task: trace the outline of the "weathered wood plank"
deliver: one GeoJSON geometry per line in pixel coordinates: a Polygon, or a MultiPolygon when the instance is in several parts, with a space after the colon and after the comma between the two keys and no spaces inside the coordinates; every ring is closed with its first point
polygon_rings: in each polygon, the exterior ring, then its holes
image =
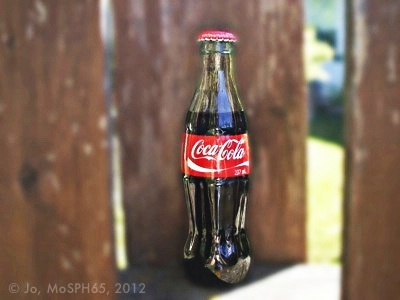
{"type": "Polygon", "coordinates": [[[347,152],[346,175],[345,226],[344,249],[344,264],[342,298],[351,300],[362,299],[400,299],[400,224],[399,220],[400,202],[400,72],[400,36],[398,32],[400,16],[400,2],[393,0],[384,2],[361,0],[348,1],[348,32],[347,127],[347,135],[346,148],[347,152]]]}
{"type": "MultiPolygon", "coordinates": [[[[35,296],[21,293],[28,282],[41,290],[40,298],[71,298],[71,294],[47,294],[48,285],[65,286],[69,283],[104,284],[114,288],[115,275],[111,235],[107,144],[105,128],[105,109],[103,97],[103,50],[99,30],[98,1],[26,1],[0,0],[0,216],[0,299],[30,299],[35,296]],[[11,283],[20,284],[20,293],[11,294],[8,289],[11,283]]],[[[77,292],[73,294],[73,299],[101,299],[103,295],[77,292]]]]}
{"type": "Polygon", "coordinates": [[[124,197],[126,209],[130,259],[132,263],[167,263],[181,258],[186,234],[187,220],[179,169],[180,141],[185,115],[195,88],[196,80],[200,74],[200,60],[195,38],[200,29],[211,27],[235,30],[241,39],[237,53],[237,79],[241,95],[249,116],[251,128],[254,164],[251,196],[247,219],[255,258],[260,260],[285,261],[302,261],[305,256],[305,185],[304,180],[306,120],[306,104],[302,63],[302,1],[190,1],[114,1],[116,13],[116,97],[120,116],[119,121],[123,155],[124,197]]]}

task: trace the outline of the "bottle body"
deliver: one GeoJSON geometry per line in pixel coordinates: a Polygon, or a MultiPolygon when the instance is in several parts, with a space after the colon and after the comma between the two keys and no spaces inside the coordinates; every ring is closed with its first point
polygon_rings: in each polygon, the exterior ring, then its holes
{"type": "Polygon", "coordinates": [[[250,265],[250,249],[245,228],[245,218],[249,186],[250,158],[247,134],[247,120],[241,103],[237,94],[231,70],[232,51],[220,51],[231,44],[221,45],[217,42],[208,42],[202,47],[208,49],[204,55],[204,67],[202,79],[199,87],[196,92],[186,118],[185,134],[183,138],[182,157],[183,184],[189,221],[189,233],[184,249],[184,257],[186,269],[189,275],[197,280],[208,282],[219,281],[230,283],[236,283],[242,280],[246,275],[250,265]]]}

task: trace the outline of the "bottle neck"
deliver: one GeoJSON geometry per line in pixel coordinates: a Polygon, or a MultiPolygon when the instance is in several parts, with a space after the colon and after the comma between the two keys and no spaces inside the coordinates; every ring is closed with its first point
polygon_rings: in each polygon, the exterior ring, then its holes
{"type": "Polygon", "coordinates": [[[221,113],[238,111],[242,111],[243,108],[238,95],[236,85],[233,74],[233,59],[234,47],[233,43],[225,42],[215,42],[207,41],[200,44],[200,51],[202,55],[203,63],[203,72],[202,72],[200,84],[196,90],[192,103],[189,110],[193,112],[217,112],[221,113]]]}
{"type": "Polygon", "coordinates": [[[200,51],[202,55],[203,63],[203,68],[201,84],[204,87],[212,82],[224,80],[224,81],[234,83],[233,70],[233,60],[234,44],[227,42],[203,42],[200,47],[200,51]]]}

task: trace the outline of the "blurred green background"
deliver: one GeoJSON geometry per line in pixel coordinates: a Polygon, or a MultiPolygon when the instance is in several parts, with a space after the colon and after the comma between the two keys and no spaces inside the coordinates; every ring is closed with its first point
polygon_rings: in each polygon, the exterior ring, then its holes
{"type": "Polygon", "coordinates": [[[309,98],[309,136],[307,142],[307,188],[308,192],[307,211],[307,254],[309,262],[322,263],[341,263],[342,228],[343,180],[344,151],[343,146],[343,98],[345,58],[345,40],[344,1],[331,0],[327,1],[305,0],[304,55],[305,69],[309,98]]]}

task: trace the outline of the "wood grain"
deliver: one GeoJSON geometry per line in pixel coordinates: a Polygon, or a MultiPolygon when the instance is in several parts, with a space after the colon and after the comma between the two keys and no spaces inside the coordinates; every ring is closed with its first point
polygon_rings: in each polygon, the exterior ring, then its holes
{"type": "Polygon", "coordinates": [[[237,53],[236,76],[240,92],[250,120],[250,132],[252,137],[253,163],[252,187],[247,218],[254,258],[265,261],[302,261],[305,257],[305,164],[306,102],[302,64],[302,29],[303,21],[301,1],[262,0],[258,1],[188,1],[114,1],[116,20],[116,97],[119,114],[119,125],[123,156],[124,196],[127,218],[128,242],[130,261],[135,264],[150,263],[166,264],[181,259],[187,228],[187,219],[179,166],[181,134],[184,128],[184,118],[200,74],[200,59],[195,39],[201,29],[210,28],[229,29],[237,32],[240,39],[237,53]]]}
{"type": "MultiPolygon", "coordinates": [[[[105,127],[106,117],[103,96],[103,49],[99,31],[98,1],[26,1],[0,0],[0,197],[0,279],[0,299],[32,299],[33,295],[23,294],[22,290],[28,282],[41,290],[40,299],[70,299],[70,294],[47,294],[48,285],[62,287],[69,283],[104,284],[113,289],[115,277],[109,198],[109,179],[107,145],[105,127]],[[10,294],[7,287],[13,282],[20,285],[20,293],[10,294]]],[[[73,299],[101,299],[105,295],[74,293],[73,299]]]]}
{"type": "Polygon", "coordinates": [[[399,220],[400,202],[400,100],[400,36],[398,32],[400,16],[400,2],[393,0],[384,2],[356,0],[348,2],[348,37],[347,120],[347,142],[345,220],[344,257],[342,299],[354,300],[359,299],[400,299],[400,224],[399,220]]]}

